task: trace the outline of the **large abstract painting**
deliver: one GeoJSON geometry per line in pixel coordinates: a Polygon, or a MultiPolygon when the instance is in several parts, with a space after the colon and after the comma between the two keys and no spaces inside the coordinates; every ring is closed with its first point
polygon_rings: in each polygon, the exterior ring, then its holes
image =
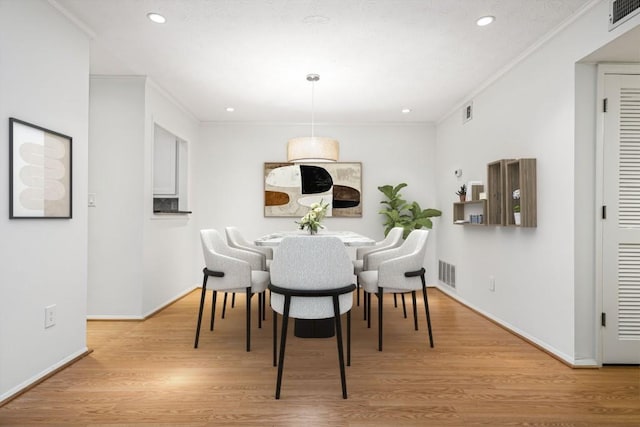
{"type": "Polygon", "coordinates": [[[265,188],[264,195],[264,215],[268,217],[300,217],[306,214],[311,204],[322,200],[330,205],[326,216],[341,217],[362,217],[361,188],[361,163],[313,163],[305,164],[283,163],[265,163],[264,168],[265,188]]]}
{"type": "Polygon", "coordinates": [[[10,218],[71,218],[72,184],[71,168],[72,160],[72,138],[68,136],[10,117],[10,218]]]}

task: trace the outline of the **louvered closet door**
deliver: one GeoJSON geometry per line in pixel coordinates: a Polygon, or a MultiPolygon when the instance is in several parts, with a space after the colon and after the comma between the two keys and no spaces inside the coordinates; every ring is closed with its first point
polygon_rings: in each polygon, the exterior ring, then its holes
{"type": "Polygon", "coordinates": [[[609,107],[604,120],[604,203],[607,207],[607,216],[603,223],[603,308],[606,315],[606,324],[603,328],[603,363],[640,363],[640,75],[606,75],[605,80],[605,95],[609,107]]]}

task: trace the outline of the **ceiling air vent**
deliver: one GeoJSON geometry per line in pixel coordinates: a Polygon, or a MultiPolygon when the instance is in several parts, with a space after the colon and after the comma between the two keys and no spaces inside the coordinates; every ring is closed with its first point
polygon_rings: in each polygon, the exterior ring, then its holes
{"type": "Polygon", "coordinates": [[[609,31],[613,30],[613,29],[640,13],[640,0],[610,0],[609,11],[609,31]]]}

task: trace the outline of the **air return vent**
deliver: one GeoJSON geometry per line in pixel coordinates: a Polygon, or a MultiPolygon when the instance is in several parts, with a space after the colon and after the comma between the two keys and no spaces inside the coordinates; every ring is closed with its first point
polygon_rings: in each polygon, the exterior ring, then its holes
{"type": "Polygon", "coordinates": [[[610,0],[609,11],[609,31],[613,30],[613,29],[640,13],[640,0],[610,0]]]}
{"type": "Polygon", "coordinates": [[[455,266],[451,264],[445,262],[439,259],[438,279],[442,282],[454,288],[456,287],[455,280],[455,266]]]}

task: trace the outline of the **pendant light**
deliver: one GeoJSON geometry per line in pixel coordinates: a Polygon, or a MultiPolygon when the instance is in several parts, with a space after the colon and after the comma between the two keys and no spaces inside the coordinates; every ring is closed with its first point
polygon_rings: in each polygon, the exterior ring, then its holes
{"type": "Polygon", "coordinates": [[[339,153],[339,144],[337,140],[325,137],[316,137],[314,131],[314,85],[321,77],[317,74],[307,74],[306,80],[312,83],[312,100],[311,133],[311,137],[297,137],[289,140],[287,146],[287,160],[294,163],[311,162],[337,162],[339,153]]]}

